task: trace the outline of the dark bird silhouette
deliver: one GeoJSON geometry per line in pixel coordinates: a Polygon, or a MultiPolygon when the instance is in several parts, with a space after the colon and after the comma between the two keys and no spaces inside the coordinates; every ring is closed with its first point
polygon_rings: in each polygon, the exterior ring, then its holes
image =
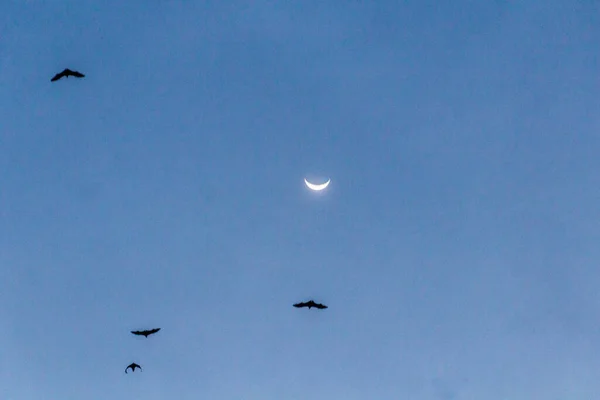
{"type": "Polygon", "coordinates": [[[62,78],[62,77],[66,77],[73,76],[79,78],[83,78],[85,75],[77,71],[73,71],[69,69],[64,69],[63,71],[55,75],[51,80],[53,82],[58,80],[62,78]]]}
{"type": "Polygon", "coordinates": [[[154,334],[160,330],[162,328],[155,328],[155,329],[139,331],[131,331],[132,334],[137,335],[142,335],[146,337],[146,339],[149,335],[154,334]]]}
{"type": "Polygon", "coordinates": [[[322,304],[316,303],[312,300],[311,300],[307,302],[305,302],[297,303],[293,305],[294,307],[299,308],[308,307],[310,310],[313,306],[314,307],[318,309],[326,309],[329,307],[327,306],[322,304]]]}
{"type": "Polygon", "coordinates": [[[127,373],[127,371],[130,367],[132,370],[133,373],[137,367],[138,368],[139,368],[141,372],[142,370],[141,366],[135,363],[130,363],[132,364],[128,365],[125,371],[126,375],[127,373]]]}

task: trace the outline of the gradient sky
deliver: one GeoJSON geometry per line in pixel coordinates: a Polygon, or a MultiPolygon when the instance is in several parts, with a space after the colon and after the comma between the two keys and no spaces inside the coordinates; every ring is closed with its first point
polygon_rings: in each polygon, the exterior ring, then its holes
{"type": "Polygon", "coordinates": [[[596,1],[370,1],[28,1],[4,0],[0,7],[0,400],[66,399],[373,400],[554,400],[593,399],[600,393],[600,290],[600,4],[596,1]],[[330,188],[319,196],[306,190],[303,177],[332,178],[330,188]],[[331,307],[323,311],[293,309],[292,303],[313,298],[331,307]],[[84,72],[87,77],[50,82],[52,76],[66,67],[84,72]],[[132,336],[130,329],[163,328],[149,339],[132,336]],[[143,372],[123,373],[132,360],[142,365],[143,372]]]}

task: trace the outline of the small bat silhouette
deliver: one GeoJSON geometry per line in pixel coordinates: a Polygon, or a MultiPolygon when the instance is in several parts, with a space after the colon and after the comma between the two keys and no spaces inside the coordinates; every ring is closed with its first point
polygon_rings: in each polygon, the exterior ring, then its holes
{"type": "Polygon", "coordinates": [[[142,370],[141,366],[135,363],[130,363],[132,364],[128,365],[125,371],[126,375],[127,373],[127,371],[130,367],[132,370],[133,373],[137,367],[138,368],[139,368],[141,372],[142,370]]]}
{"type": "Polygon", "coordinates": [[[57,81],[63,77],[67,77],[72,76],[79,78],[83,78],[85,75],[77,71],[73,71],[69,69],[64,69],[63,71],[55,75],[51,80],[51,82],[57,81]]]}
{"type": "Polygon", "coordinates": [[[155,328],[155,329],[139,331],[131,331],[132,334],[137,335],[142,335],[146,337],[147,339],[148,335],[154,334],[160,330],[162,328],[155,328]]]}
{"type": "Polygon", "coordinates": [[[313,306],[314,307],[318,309],[326,309],[329,307],[327,306],[322,304],[316,303],[312,300],[309,300],[311,301],[298,303],[293,305],[294,307],[299,308],[308,307],[310,310],[313,306]]]}

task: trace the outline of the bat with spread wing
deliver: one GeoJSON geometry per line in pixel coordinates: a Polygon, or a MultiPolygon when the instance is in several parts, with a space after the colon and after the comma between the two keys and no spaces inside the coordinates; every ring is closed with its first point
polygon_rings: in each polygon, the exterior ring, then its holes
{"type": "Polygon", "coordinates": [[[61,72],[55,75],[51,80],[51,82],[57,81],[63,77],[67,77],[72,76],[79,78],[83,78],[85,75],[77,71],[73,71],[67,68],[68,69],[65,69],[61,72]]]}
{"type": "Polygon", "coordinates": [[[316,303],[312,300],[309,300],[311,301],[293,304],[294,307],[299,308],[308,307],[310,310],[313,306],[314,307],[318,309],[326,309],[329,307],[327,306],[322,304],[316,303]]]}
{"type": "Polygon", "coordinates": [[[146,338],[150,335],[154,334],[159,331],[160,331],[161,328],[155,328],[155,329],[139,331],[131,331],[132,334],[137,335],[142,335],[146,337],[146,338]]]}
{"type": "Polygon", "coordinates": [[[138,368],[139,368],[141,372],[142,370],[141,366],[135,363],[130,363],[132,364],[128,365],[125,371],[126,375],[127,373],[127,371],[130,367],[132,370],[133,373],[137,367],[138,368]]]}

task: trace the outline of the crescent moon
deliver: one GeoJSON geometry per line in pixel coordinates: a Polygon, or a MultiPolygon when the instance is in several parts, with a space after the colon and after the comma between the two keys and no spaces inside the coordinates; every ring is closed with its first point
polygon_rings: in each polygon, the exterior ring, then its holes
{"type": "Polygon", "coordinates": [[[312,190],[315,191],[320,191],[326,189],[330,182],[330,179],[328,179],[328,181],[322,184],[314,184],[310,182],[305,178],[304,180],[307,187],[312,190]]]}

